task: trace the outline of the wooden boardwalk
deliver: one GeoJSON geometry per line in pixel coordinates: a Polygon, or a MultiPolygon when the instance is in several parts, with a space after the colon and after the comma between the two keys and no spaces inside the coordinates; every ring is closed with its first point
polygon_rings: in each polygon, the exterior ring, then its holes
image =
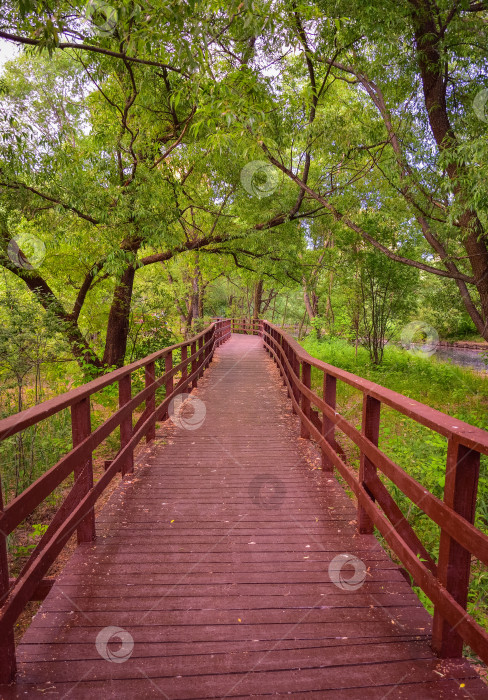
{"type": "Polygon", "coordinates": [[[439,661],[429,647],[430,619],[397,568],[373,536],[355,534],[356,507],[333,478],[313,467],[304,456],[309,443],[298,439],[299,429],[275,367],[256,336],[237,335],[218,349],[214,360],[196,392],[196,418],[205,413],[203,424],[196,429],[175,428],[166,442],[157,439],[144,463],[118,487],[97,520],[97,542],[79,546],[43,603],[18,649],[18,683],[0,690],[1,697],[110,698],[228,698],[276,695],[307,699],[488,698],[488,692],[468,663],[439,661]]]}

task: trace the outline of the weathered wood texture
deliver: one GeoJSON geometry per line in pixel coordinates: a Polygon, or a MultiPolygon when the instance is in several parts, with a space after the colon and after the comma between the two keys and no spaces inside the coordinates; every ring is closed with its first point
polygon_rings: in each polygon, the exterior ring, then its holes
{"type": "Polygon", "coordinates": [[[274,695],[337,700],[397,698],[488,698],[488,691],[467,662],[439,660],[430,649],[431,620],[409,586],[372,534],[357,534],[355,507],[332,476],[304,458],[307,442],[298,439],[299,429],[277,371],[257,336],[239,335],[220,347],[197,391],[194,415],[164,441],[159,434],[145,464],[127,476],[114,493],[96,523],[98,540],[81,544],[47,596],[18,649],[18,676],[16,686],[0,688],[0,697],[139,698],[218,698],[274,695]],[[330,567],[331,560],[347,553],[356,559],[341,570],[330,567]],[[120,627],[122,636],[104,645],[102,629],[120,627]]]}

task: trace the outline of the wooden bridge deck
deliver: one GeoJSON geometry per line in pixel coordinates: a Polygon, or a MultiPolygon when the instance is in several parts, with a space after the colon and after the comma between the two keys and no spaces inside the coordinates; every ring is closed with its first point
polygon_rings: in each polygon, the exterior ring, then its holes
{"type": "MultiPolygon", "coordinates": [[[[97,543],[79,546],[39,610],[18,649],[19,673],[16,685],[1,690],[2,697],[137,698],[229,698],[272,695],[339,700],[357,698],[487,698],[487,690],[468,663],[440,661],[429,648],[430,619],[398,569],[373,536],[355,534],[355,507],[336,481],[303,459],[307,443],[298,439],[298,424],[291,413],[277,370],[257,337],[238,335],[220,347],[196,394],[207,413],[200,429],[175,428],[166,446],[157,440],[144,463],[116,489],[97,522],[97,543]],[[352,587],[328,570],[332,558],[346,553],[358,558],[352,587]]],[[[342,570],[345,580],[354,574],[351,564],[342,570]]]]}

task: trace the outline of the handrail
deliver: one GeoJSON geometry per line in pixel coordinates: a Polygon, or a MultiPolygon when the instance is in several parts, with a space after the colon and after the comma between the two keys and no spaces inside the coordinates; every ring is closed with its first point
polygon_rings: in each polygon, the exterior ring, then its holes
{"type": "Polygon", "coordinates": [[[23,492],[4,507],[0,481],[0,682],[8,683],[15,677],[16,665],[13,626],[27,603],[34,599],[43,599],[51,587],[54,580],[43,578],[73,533],[77,531],[78,544],[93,541],[95,537],[94,505],[101,494],[119,471],[123,477],[134,470],[133,455],[135,447],[145,436],[147,443],[155,438],[155,423],[167,419],[170,403],[177,395],[196,387],[199,379],[211,361],[216,347],[227,340],[231,333],[231,319],[222,319],[213,323],[196,336],[161,350],[32,408],[0,421],[0,442],[5,439],[69,407],[71,411],[73,448],[23,492]],[[72,473],[74,473],[74,484],[17,578],[12,581],[9,577],[6,537],[59,485],[72,473]],[[116,382],[119,390],[119,407],[97,430],[91,431],[90,396],[116,382]],[[93,483],[92,452],[120,425],[120,450],[97,482],[93,483]],[[132,397],[131,378],[133,372],[143,368],[145,376],[145,388],[132,397]],[[156,380],[155,361],[164,358],[166,371],[156,380]],[[144,402],[145,408],[136,425],[132,426],[133,411],[144,402]],[[164,385],[166,391],[164,400],[156,407],[156,390],[164,385]],[[173,352],[181,348],[181,361],[173,367],[173,352]],[[179,372],[180,378],[175,387],[174,379],[179,372]]]}
{"type": "Polygon", "coordinates": [[[312,357],[293,338],[275,325],[264,320],[254,320],[232,325],[235,329],[260,335],[266,349],[277,364],[292,403],[293,410],[301,420],[301,437],[315,439],[322,449],[322,468],[329,473],[336,469],[357,497],[358,519],[358,532],[371,535],[376,527],[414,580],[434,604],[432,645],[439,657],[461,657],[464,643],[468,644],[483,661],[488,662],[488,633],[466,612],[472,555],[488,566],[488,537],[474,526],[476,499],[481,454],[488,454],[488,432],[447,415],[412,399],[312,357]],[[381,404],[386,405],[446,437],[448,441],[444,500],[439,500],[378,448],[381,404]],[[438,561],[433,560],[379,477],[377,472],[381,472],[391,481],[441,529],[438,561]],[[362,427],[360,432],[336,410],[337,379],[361,391],[363,395],[362,427]],[[336,430],[340,430],[358,446],[360,451],[359,475],[352,469],[335,437],[336,430]],[[323,372],[323,392],[321,398],[311,389],[311,370],[312,366],[323,372]]]}
{"type": "Polygon", "coordinates": [[[77,388],[69,391],[26,410],[8,417],[0,421],[0,441],[19,432],[52,415],[86,398],[141,368],[156,360],[164,358],[178,348],[188,347],[190,343],[199,341],[209,331],[206,329],[189,340],[178,343],[155,352],[144,358],[122,367],[84,384],[77,388]]]}

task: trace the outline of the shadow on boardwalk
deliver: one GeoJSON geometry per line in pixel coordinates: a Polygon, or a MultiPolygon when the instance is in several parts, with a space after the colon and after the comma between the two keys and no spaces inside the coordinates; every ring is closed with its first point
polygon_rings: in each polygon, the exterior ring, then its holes
{"type": "Polygon", "coordinates": [[[285,695],[295,698],[367,699],[400,698],[488,698],[488,692],[468,663],[440,661],[429,648],[430,619],[398,570],[373,536],[355,534],[355,507],[336,481],[310,465],[276,369],[257,337],[238,335],[220,347],[195,396],[200,400],[194,418],[156,441],[143,465],[117,488],[97,521],[97,543],[79,546],[43,604],[18,649],[19,672],[17,684],[1,690],[2,697],[109,698],[214,698],[285,695]]]}

